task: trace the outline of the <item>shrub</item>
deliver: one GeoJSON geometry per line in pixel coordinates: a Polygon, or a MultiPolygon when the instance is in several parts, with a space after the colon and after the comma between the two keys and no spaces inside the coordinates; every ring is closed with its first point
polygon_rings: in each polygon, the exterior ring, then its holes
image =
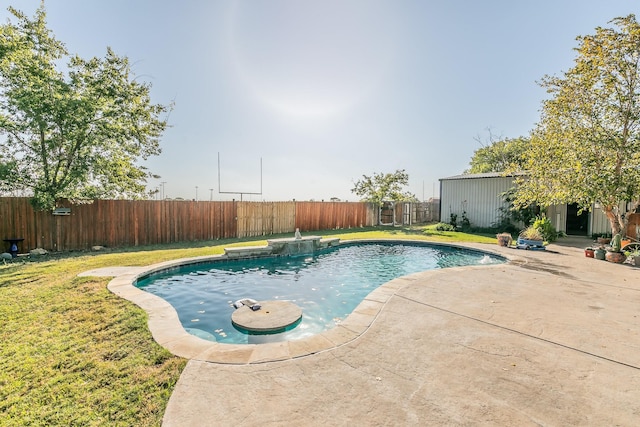
{"type": "Polygon", "coordinates": [[[489,232],[493,232],[502,231],[511,233],[515,233],[519,231],[519,227],[513,224],[510,219],[502,215],[498,220],[492,224],[490,229],[488,229],[489,232]]]}
{"type": "Polygon", "coordinates": [[[438,231],[456,231],[456,227],[453,225],[446,223],[438,223],[437,225],[436,223],[435,229],[438,231]]]}
{"type": "Polygon", "coordinates": [[[520,232],[519,237],[529,240],[541,240],[539,241],[545,240],[544,237],[540,231],[532,225],[526,228],[520,232]]]}
{"type": "Polygon", "coordinates": [[[453,228],[453,230],[446,230],[449,231],[455,231],[455,230],[457,227],[457,214],[453,213],[451,213],[450,215],[450,219],[449,226],[450,224],[453,228]]]}
{"type": "Polygon", "coordinates": [[[551,222],[546,216],[542,215],[535,218],[531,226],[536,229],[542,236],[544,241],[551,242],[558,240],[559,234],[554,227],[551,222]]]}
{"type": "Polygon", "coordinates": [[[446,231],[456,231],[461,230],[467,232],[471,230],[471,224],[466,212],[467,211],[463,211],[461,215],[461,220],[458,224],[458,216],[455,212],[450,214],[450,218],[449,225],[454,229],[446,231]]]}
{"type": "Polygon", "coordinates": [[[462,214],[461,229],[466,232],[471,230],[471,224],[469,219],[468,219],[466,211],[463,211],[462,214]]]}
{"type": "Polygon", "coordinates": [[[493,228],[510,232],[516,232],[519,228],[516,224],[530,224],[534,219],[537,211],[539,213],[539,209],[536,205],[531,205],[528,207],[518,209],[514,207],[513,201],[515,197],[515,188],[511,188],[511,189],[501,194],[501,196],[506,205],[498,209],[499,213],[498,221],[492,224],[493,228]]]}

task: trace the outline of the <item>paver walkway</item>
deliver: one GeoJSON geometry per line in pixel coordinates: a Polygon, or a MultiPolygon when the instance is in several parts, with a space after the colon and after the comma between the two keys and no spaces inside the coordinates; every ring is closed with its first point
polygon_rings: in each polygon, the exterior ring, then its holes
{"type": "Polygon", "coordinates": [[[511,264],[445,269],[408,276],[406,284],[391,297],[369,329],[356,340],[330,350],[300,358],[257,364],[233,365],[190,360],[171,397],[164,418],[164,427],[255,424],[265,426],[438,425],[598,425],[640,425],[640,269],[585,258],[580,248],[588,242],[574,239],[552,245],[546,253],[474,245],[500,252],[515,259],[511,264]]]}

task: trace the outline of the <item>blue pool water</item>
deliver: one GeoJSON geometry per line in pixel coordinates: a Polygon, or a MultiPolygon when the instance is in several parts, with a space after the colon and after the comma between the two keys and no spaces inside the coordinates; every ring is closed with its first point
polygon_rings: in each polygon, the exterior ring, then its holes
{"type": "Polygon", "coordinates": [[[176,310],[183,326],[188,332],[209,340],[227,343],[251,343],[300,339],[330,329],[347,317],[368,294],[380,285],[398,277],[417,272],[445,267],[504,262],[502,258],[471,250],[409,243],[361,243],[342,246],[313,256],[275,257],[246,260],[220,261],[181,268],[177,271],[154,274],[139,280],[137,286],[168,301],[176,310]],[[293,302],[303,310],[302,320],[291,330],[269,335],[251,335],[238,330],[231,324],[232,303],[244,297],[259,300],[285,300],[293,302]]]}

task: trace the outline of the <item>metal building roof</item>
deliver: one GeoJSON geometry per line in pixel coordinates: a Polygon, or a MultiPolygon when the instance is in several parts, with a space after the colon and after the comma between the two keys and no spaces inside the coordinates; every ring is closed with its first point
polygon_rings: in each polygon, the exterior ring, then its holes
{"type": "Polygon", "coordinates": [[[508,174],[506,175],[502,172],[490,172],[486,173],[466,174],[457,175],[449,177],[439,179],[440,181],[449,180],[474,179],[491,178],[511,177],[523,175],[527,174],[523,172],[508,174]]]}

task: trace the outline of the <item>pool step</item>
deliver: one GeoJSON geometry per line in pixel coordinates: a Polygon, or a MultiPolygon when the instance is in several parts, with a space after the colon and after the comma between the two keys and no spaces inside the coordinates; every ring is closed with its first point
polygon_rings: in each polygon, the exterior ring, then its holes
{"type": "Polygon", "coordinates": [[[319,242],[319,248],[322,249],[329,247],[335,246],[339,244],[340,240],[339,238],[322,238],[319,242]]]}
{"type": "Polygon", "coordinates": [[[273,248],[270,246],[248,246],[246,247],[239,247],[225,248],[225,254],[228,258],[232,259],[249,258],[267,256],[271,255],[273,248]]]}

